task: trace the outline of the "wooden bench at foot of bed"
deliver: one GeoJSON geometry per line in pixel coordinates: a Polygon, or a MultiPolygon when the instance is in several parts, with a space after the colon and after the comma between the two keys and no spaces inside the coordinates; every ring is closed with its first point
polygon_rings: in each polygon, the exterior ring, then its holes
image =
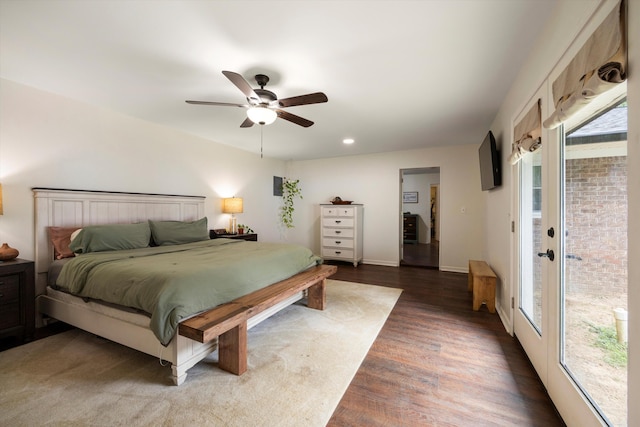
{"type": "Polygon", "coordinates": [[[302,291],[308,288],[307,299],[307,306],[319,310],[324,310],[325,304],[325,292],[326,278],[332,275],[337,271],[337,267],[332,265],[320,265],[307,270],[292,277],[268,286],[202,313],[184,321],[179,324],[179,334],[196,341],[206,343],[218,337],[219,368],[241,376],[247,369],[247,323],[248,319],[302,291]]]}

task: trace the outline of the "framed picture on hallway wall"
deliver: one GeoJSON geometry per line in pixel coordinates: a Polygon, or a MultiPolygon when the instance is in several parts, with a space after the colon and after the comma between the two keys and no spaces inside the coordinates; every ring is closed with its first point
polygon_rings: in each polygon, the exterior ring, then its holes
{"type": "Polygon", "coordinates": [[[418,192],[403,192],[403,203],[418,203],[418,192]]]}

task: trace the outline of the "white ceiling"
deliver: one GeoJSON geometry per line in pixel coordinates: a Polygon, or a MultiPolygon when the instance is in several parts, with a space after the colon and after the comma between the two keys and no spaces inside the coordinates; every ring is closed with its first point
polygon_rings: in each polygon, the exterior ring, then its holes
{"type": "Polygon", "coordinates": [[[246,112],[240,108],[188,105],[186,99],[244,103],[246,98],[220,71],[238,71],[255,87],[254,74],[265,73],[272,79],[266,87],[281,98],[321,91],[329,97],[328,103],[288,108],[289,112],[316,122],[307,129],[280,119],[263,129],[264,156],[285,159],[308,159],[481,142],[530,49],[557,0],[291,1],[93,0],[63,1],[0,0],[0,77],[169,127],[258,154],[260,149],[260,126],[240,128],[246,112]],[[340,141],[347,136],[357,140],[349,147],[340,141]]]}

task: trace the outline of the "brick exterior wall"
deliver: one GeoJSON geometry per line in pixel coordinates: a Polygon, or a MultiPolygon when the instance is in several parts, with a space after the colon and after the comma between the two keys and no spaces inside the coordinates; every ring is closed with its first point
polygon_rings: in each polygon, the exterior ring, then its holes
{"type": "Polygon", "coordinates": [[[567,291],[599,295],[605,287],[608,293],[618,294],[627,292],[627,172],[626,157],[602,157],[598,158],[574,159],[566,161],[565,203],[566,219],[566,254],[575,254],[583,259],[566,259],[565,280],[567,291]]]}

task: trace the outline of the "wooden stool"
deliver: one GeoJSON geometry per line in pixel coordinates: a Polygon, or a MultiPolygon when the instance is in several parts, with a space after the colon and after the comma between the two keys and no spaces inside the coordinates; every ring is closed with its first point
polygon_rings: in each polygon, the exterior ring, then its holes
{"type": "Polygon", "coordinates": [[[485,303],[490,313],[495,313],[495,301],[496,275],[486,262],[474,260],[469,260],[468,287],[468,291],[473,291],[473,310],[478,311],[482,303],[485,303]]]}

